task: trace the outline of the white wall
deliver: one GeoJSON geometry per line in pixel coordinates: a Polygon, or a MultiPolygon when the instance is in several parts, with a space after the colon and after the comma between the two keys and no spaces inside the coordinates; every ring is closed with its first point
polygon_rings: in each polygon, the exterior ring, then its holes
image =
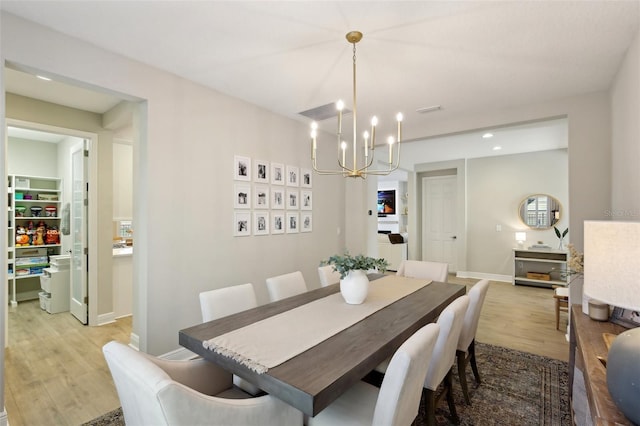
{"type": "MultiPolygon", "coordinates": [[[[155,354],[164,353],[177,348],[178,331],[201,321],[197,294],[204,290],[249,282],[254,283],[260,304],[268,300],[264,282],[267,277],[301,269],[310,287],[318,286],[317,267],[320,260],[345,248],[345,181],[339,177],[315,177],[313,185],[314,205],[313,233],[236,238],[232,236],[233,210],[233,155],[237,154],[309,168],[308,125],[291,120],[193,83],[3,13],[2,18],[2,59],[143,99],[134,118],[134,127],[142,136],[134,148],[134,214],[136,251],[134,255],[134,333],[140,335],[140,349],[155,354]]],[[[111,152],[100,160],[111,170],[111,152]]],[[[107,211],[111,219],[112,207],[109,200],[107,211]]],[[[111,182],[110,170],[103,176],[111,182]]],[[[108,236],[112,232],[109,219],[108,236]]]]}
{"type": "MultiPolygon", "coordinates": [[[[560,201],[562,210],[560,220],[556,226],[561,230],[568,227],[569,208],[568,195],[568,162],[566,149],[475,159],[468,160],[467,177],[468,222],[467,235],[467,272],[474,273],[499,274],[508,276],[512,274],[512,249],[516,246],[515,231],[526,231],[527,237],[526,247],[540,240],[553,248],[557,248],[558,240],[552,228],[548,230],[539,230],[529,229],[519,218],[518,211],[520,204],[525,197],[534,194],[545,194],[550,195],[560,201]],[[496,230],[499,225],[502,231],[496,230]]],[[[569,232],[567,241],[573,236],[569,232]]]]}
{"type": "Polygon", "coordinates": [[[58,168],[57,145],[53,143],[10,137],[8,138],[7,155],[8,159],[7,164],[7,168],[8,174],[25,175],[45,177],[59,177],[58,172],[58,168]]]}
{"type": "Polygon", "coordinates": [[[640,31],[636,36],[618,73],[611,92],[612,150],[612,184],[610,213],[606,215],[614,220],[640,220],[640,76],[640,31]]]}
{"type": "Polygon", "coordinates": [[[113,151],[113,220],[131,220],[133,213],[133,194],[132,190],[133,180],[133,147],[131,143],[123,142],[114,138],[113,151]]]}

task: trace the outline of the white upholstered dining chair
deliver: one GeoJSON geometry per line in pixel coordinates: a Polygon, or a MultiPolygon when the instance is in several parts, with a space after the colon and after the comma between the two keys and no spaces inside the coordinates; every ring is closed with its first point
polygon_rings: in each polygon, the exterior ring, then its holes
{"type": "Polygon", "coordinates": [[[270,301],[272,302],[297,295],[307,291],[307,287],[303,275],[299,270],[294,272],[265,279],[270,301]]]}
{"type": "Polygon", "coordinates": [[[456,299],[443,310],[439,317],[437,322],[440,326],[440,333],[437,340],[424,384],[423,396],[425,400],[426,413],[424,413],[428,426],[435,426],[435,410],[439,402],[446,397],[453,422],[458,424],[458,418],[453,397],[452,372],[456,354],[456,350],[464,319],[469,303],[469,297],[465,295],[456,299]],[[441,393],[437,395],[437,390],[441,382],[444,386],[441,393]]]}
{"type": "Polygon", "coordinates": [[[187,361],[164,360],[137,351],[124,344],[113,341],[104,345],[103,352],[114,381],[127,426],[146,425],[254,425],[302,425],[303,419],[302,413],[294,408],[269,395],[254,398],[232,386],[232,375],[214,364],[201,358],[187,361]]]}
{"type": "Polygon", "coordinates": [[[341,282],[340,281],[340,272],[336,271],[333,265],[327,265],[318,267],[318,272],[321,286],[324,287],[341,282]]]}
{"type": "Polygon", "coordinates": [[[254,289],[251,283],[244,284],[201,292],[199,296],[203,322],[207,322],[246,310],[257,307],[257,301],[254,289]]]}
{"type": "MultiPolygon", "coordinates": [[[[199,296],[203,322],[211,321],[246,310],[257,307],[257,301],[254,289],[251,283],[210,290],[200,293],[199,296]]],[[[257,395],[263,391],[251,383],[235,375],[234,374],[233,379],[234,384],[251,395],[257,395]]]]}
{"type": "Polygon", "coordinates": [[[467,295],[469,298],[469,306],[466,312],[456,351],[458,373],[466,404],[471,404],[468,391],[468,387],[466,377],[466,365],[470,364],[477,384],[479,385],[481,381],[476,362],[475,345],[475,338],[481,311],[489,285],[489,281],[485,279],[478,282],[472,286],[467,295]]]}
{"type": "Polygon", "coordinates": [[[385,426],[410,425],[418,413],[423,384],[434,346],[438,336],[440,327],[436,324],[431,323],[418,330],[400,346],[391,359],[387,372],[380,388],[374,386],[362,381],[358,382],[316,416],[308,419],[308,426],[362,425],[385,426]]]}
{"type": "Polygon", "coordinates": [[[414,260],[403,260],[395,275],[413,278],[422,278],[440,282],[448,282],[448,264],[445,262],[420,261],[414,260]]]}

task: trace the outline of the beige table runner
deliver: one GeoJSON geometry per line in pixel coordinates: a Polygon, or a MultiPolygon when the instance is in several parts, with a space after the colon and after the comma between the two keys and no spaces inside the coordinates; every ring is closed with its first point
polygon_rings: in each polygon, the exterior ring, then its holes
{"type": "Polygon", "coordinates": [[[429,280],[392,276],[386,277],[370,282],[369,293],[364,303],[359,305],[346,304],[340,293],[336,293],[214,338],[203,342],[204,347],[235,360],[260,374],[296,356],[369,316],[381,309],[429,284],[429,280]]]}

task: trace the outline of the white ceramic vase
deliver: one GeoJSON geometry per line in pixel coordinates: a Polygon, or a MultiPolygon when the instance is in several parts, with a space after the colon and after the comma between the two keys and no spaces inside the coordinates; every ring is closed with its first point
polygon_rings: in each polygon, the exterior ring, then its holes
{"type": "Polygon", "coordinates": [[[365,270],[351,270],[346,277],[340,280],[340,290],[344,299],[347,304],[362,304],[367,297],[369,286],[369,281],[365,270]]]}

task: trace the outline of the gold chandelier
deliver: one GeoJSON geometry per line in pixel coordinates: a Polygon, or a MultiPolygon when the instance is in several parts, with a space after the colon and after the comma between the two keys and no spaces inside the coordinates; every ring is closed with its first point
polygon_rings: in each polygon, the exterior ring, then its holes
{"type": "Polygon", "coordinates": [[[345,103],[340,99],[336,104],[338,115],[337,141],[338,145],[338,161],[339,169],[331,170],[322,170],[317,167],[317,122],[312,122],[311,127],[311,155],[313,168],[318,174],[331,175],[341,175],[345,177],[356,177],[365,178],[369,175],[387,175],[398,168],[400,157],[400,147],[403,117],[401,113],[397,113],[397,143],[391,135],[388,139],[389,153],[385,168],[377,169],[371,168],[374,158],[376,128],[378,121],[375,115],[371,120],[371,135],[367,130],[363,134],[364,161],[358,161],[357,151],[358,147],[357,138],[356,66],[356,45],[362,38],[362,32],[352,31],[346,34],[347,41],[353,45],[353,129],[352,152],[352,167],[347,166],[346,158],[347,142],[342,139],[342,116],[345,103]],[[396,147],[394,156],[394,144],[396,147]]]}

